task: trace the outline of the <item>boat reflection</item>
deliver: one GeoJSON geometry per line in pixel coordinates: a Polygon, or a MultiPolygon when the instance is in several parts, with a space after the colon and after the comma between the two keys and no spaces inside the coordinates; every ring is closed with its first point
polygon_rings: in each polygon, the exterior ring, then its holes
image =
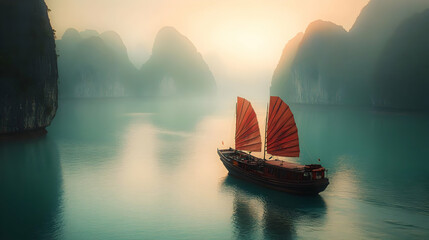
{"type": "Polygon", "coordinates": [[[48,239],[56,237],[60,227],[59,221],[62,187],[62,178],[59,153],[55,143],[46,136],[38,139],[4,142],[0,143],[0,190],[1,194],[0,201],[0,239],[48,239]]]}
{"type": "Polygon", "coordinates": [[[321,196],[310,197],[306,196],[297,196],[260,187],[230,176],[227,176],[222,183],[222,190],[232,194],[234,199],[232,222],[235,229],[235,234],[237,239],[261,238],[268,239],[289,239],[294,238],[297,234],[295,225],[299,223],[316,227],[323,225],[324,220],[326,213],[326,206],[325,202],[321,196]],[[262,236],[258,236],[259,227],[262,231],[262,236]]]}
{"type": "Polygon", "coordinates": [[[233,212],[232,221],[234,225],[236,237],[239,239],[248,239],[257,234],[256,230],[258,226],[258,215],[256,211],[252,209],[252,208],[245,196],[238,194],[234,194],[233,212]]]}

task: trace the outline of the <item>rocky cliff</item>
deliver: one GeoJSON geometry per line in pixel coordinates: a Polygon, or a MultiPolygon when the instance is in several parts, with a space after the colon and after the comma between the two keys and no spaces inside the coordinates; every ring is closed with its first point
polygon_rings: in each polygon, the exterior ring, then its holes
{"type": "Polygon", "coordinates": [[[155,39],[150,59],[143,65],[140,71],[140,75],[144,85],[146,88],[140,94],[144,95],[159,96],[205,96],[213,94],[216,90],[216,86],[214,78],[208,66],[200,54],[190,40],[181,34],[175,29],[171,27],[164,27],[158,33],[155,39]]]}
{"type": "Polygon", "coordinates": [[[12,133],[42,129],[49,125],[54,117],[57,109],[57,81],[58,77],[57,70],[57,59],[55,47],[54,33],[49,20],[47,6],[43,0],[1,0],[0,5],[0,133],[12,133]]]}
{"type": "MultiPolygon", "coordinates": [[[[289,63],[284,63],[282,60],[276,70],[273,80],[272,94],[277,95],[283,93],[288,101],[293,102],[322,103],[328,103],[343,98],[345,89],[340,83],[344,76],[343,72],[337,72],[348,65],[343,60],[347,56],[346,45],[347,33],[342,27],[329,22],[319,20],[310,24],[301,38],[297,36],[286,46],[290,48],[292,43],[299,48],[291,50],[295,53],[292,60],[290,57],[289,63]],[[298,45],[296,40],[300,40],[298,45]]],[[[290,51],[285,49],[284,52],[290,51]]]]}
{"type": "Polygon", "coordinates": [[[129,60],[127,50],[119,35],[112,31],[105,32],[101,34],[93,30],[87,30],[79,33],[76,29],[71,28],[66,31],[61,39],[57,41],[57,46],[59,57],[58,61],[59,69],[59,79],[60,97],[119,97],[132,95],[135,87],[137,70],[129,60]]]}
{"type": "Polygon", "coordinates": [[[374,94],[373,102],[378,106],[395,106],[399,108],[429,109],[429,32],[427,28],[429,23],[429,8],[421,13],[414,16],[408,19],[399,26],[390,38],[376,63],[374,83],[374,94]]]}
{"type": "MultiPolygon", "coordinates": [[[[404,1],[398,0],[372,0],[361,12],[352,28],[347,32],[341,27],[332,23],[321,21],[311,23],[301,39],[293,38],[294,44],[288,43],[285,48],[282,58],[279,63],[273,76],[271,88],[271,95],[280,95],[290,102],[318,104],[344,104],[374,106],[379,106],[396,107],[394,102],[377,95],[382,92],[375,89],[376,82],[380,83],[379,76],[380,58],[391,55],[386,51],[393,51],[393,48],[385,50],[392,36],[404,21],[429,6],[429,1],[419,0],[404,1]],[[290,52],[294,53],[292,57],[284,55],[290,52]],[[284,58],[292,58],[285,63],[284,58]]],[[[410,48],[411,39],[401,38],[404,48],[410,48]]],[[[386,90],[398,91],[387,84],[383,92],[386,97],[386,90]]],[[[413,105],[402,105],[401,108],[414,108],[413,105]]],[[[416,26],[408,26],[412,29],[416,26]]],[[[396,88],[402,88],[398,84],[396,88]]]]}

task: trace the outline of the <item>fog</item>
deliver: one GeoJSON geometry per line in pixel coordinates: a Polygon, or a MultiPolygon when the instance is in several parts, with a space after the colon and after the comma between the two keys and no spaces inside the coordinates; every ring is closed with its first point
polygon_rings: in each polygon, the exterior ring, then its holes
{"type": "Polygon", "coordinates": [[[264,1],[221,1],[197,0],[173,1],[169,0],[153,1],[129,0],[94,0],[90,1],[80,0],[45,0],[51,10],[50,14],[51,22],[57,33],[57,38],[61,37],[65,30],[72,27],[80,31],[87,29],[93,29],[102,32],[111,30],[117,32],[123,40],[127,48],[130,59],[138,69],[150,58],[153,42],[158,31],[165,26],[171,26],[190,39],[202,55],[213,73],[219,88],[224,88],[228,92],[228,86],[244,87],[242,83],[247,83],[245,87],[255,86],[245,91],[260,92],[263,87],[267,95],[270,80],[280,57],[284,46],[297,32],[303,31],[309,23],[317,19],[322,19],[335,22],[349,30],[363,6],[367,4],[368,0],[355,0],[351,1],[331,0],[314,1],[306,0],[280,1],[276,0],[264,1]]]}

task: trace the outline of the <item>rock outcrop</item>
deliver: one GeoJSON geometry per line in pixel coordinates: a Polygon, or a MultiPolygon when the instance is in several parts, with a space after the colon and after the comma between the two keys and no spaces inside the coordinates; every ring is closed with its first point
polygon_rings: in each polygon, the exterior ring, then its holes
{"type": "Polygon", "coordinates": [[[299,49],[285,49],[284,52],[290,51],[295,53],[293,59],[289,57],[288,63],[281,61],[276,70],[273,81],[272,95],[284,94],[289,102],[324,103],[329,103],[343,97],[345,91],[340,83],[345,74],[337,72],[347,65],[342,60],[347,56],[346,47],[347,32],[342,27],[329,22],[319,20],[310,24],[302,37],[299,35],[292,40],[286,47],[295,46],[300,38],[299,49]]]}
{"type": "Polygon", "coordinates": [[[57,98],[58,94],[57,83],[58,76],[57,71],[57,60],[54,35],[48,16],[48,8],[43,0],[1,0],[0,5],[0,134],[9,133],[15,133],[43,129],[50,124],[55,115],[58,105],[57,98]]]}
{"type": "Polygon", "coordinates": [[[395,106],[399,108],[429,109],[429,32],[427,28],[429,23],[429,8],[423,12],[412,17],[407,20],[400,25],[388,41],[386,46],[383,50],[380,57],[376,63],[374,83],[374,104],[381,106],[395,106]]]}
{"type": "MultiPolygon", "coordinates": [[[[352,28],[347,32],[341,27],[332,23],[321,21],[311,23],[302,37],[297,36],[287,44],[273,76],[271,87],[271,95],[278,95],[283,97],[289,102],[317,104],[340,104],[391,107],[416,108],[413,104],[405,98],[403,102],[409,102],[409,104],[396,105],[394,101],[383,98],[389,95],[388,90],[392,93],[399,91],[403,87],[396,85],[394,90],[392,85],[386,84],[383,91],[380,91],[381,83],[379,70],[383,57],[386,61],[391,55],[388,51],[396,52],[392,47],[387,50],[391,38],[406,19],[429,7],[429,2],[422,0],[403,1],[399,0],[372,0],[364,7],[352,28]]],[[[404,48],[411,48],[413,41],[402,36],[401,43],[404,48]]],[[[419,86],[423,86],[422,80],[412,81],[419,86]]],[[[417,72],[425,67],[418,64],[420,70],[413,68],[417,72]]],[[[409,25],[410,29],[417,27],[409,25]]],[[[408,94],[413,96],[413,91],[408,94]]],[[[407,84],[404,80],[403,85],[407,84]]]]}
{"type": "Polygon", "coordinates": [[[129,96],[133,94],[137,70],[129,60],[127,50],[119,35],[112,31],[105,32],[100,34],[93,30],[87,30],[79,33],[77,30],[71,28],[66,31],[61,39],[57,41],[58,54],[60,55],[58,60],[59,72],[59,78],[60,98],[91,97],[118,97],[129,96]]]}
{"type": "Polygon", "coordinates": [[[214,78],[208,66],[200,54],[190,40],[181,34],[175,29],[171,27],[164,27],[157,34],[153,47],[151,57],[142,67],[140,71],[140,76],[145,87],[141,95],[152,96],[205,96],[213,94],[216,90],[216,86],[214,78]]]}

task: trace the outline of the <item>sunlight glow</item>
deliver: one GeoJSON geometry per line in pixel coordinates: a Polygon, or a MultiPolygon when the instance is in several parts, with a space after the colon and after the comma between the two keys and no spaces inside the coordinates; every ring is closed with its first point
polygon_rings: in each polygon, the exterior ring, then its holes
{"type": "Polygon", "coordinates": [[[310,22],[320,19],[331,21],[344,26],[346,30],[350,29],[363,6],[367,4],[369,0],[356,0],[350,1],[336,0],[304,1],[300,0],[282,1],[275,0],[257,1],[239,0],[235,1],[185,0],[181,1],[163,0],[154,1],[146,0],[95,0],[91,1],[79,0],[45,0],[51,10],[50,14],[52,25],[57,31],[57,36],[61,37],[65,30],[70,27],[76,28],[80,31],[87,29],[94,29],[100,32],[111,30],[116,31],[122,38],[128,49],[130,60],[139,68],[150,56],[153,42],[156,34],[164,26],[172,26],[191,40],[209,65],[218,81],[230,82],[235,81],[268,82],[276,66],[286,43],[299,32],[304,31],[310,22]]]}

